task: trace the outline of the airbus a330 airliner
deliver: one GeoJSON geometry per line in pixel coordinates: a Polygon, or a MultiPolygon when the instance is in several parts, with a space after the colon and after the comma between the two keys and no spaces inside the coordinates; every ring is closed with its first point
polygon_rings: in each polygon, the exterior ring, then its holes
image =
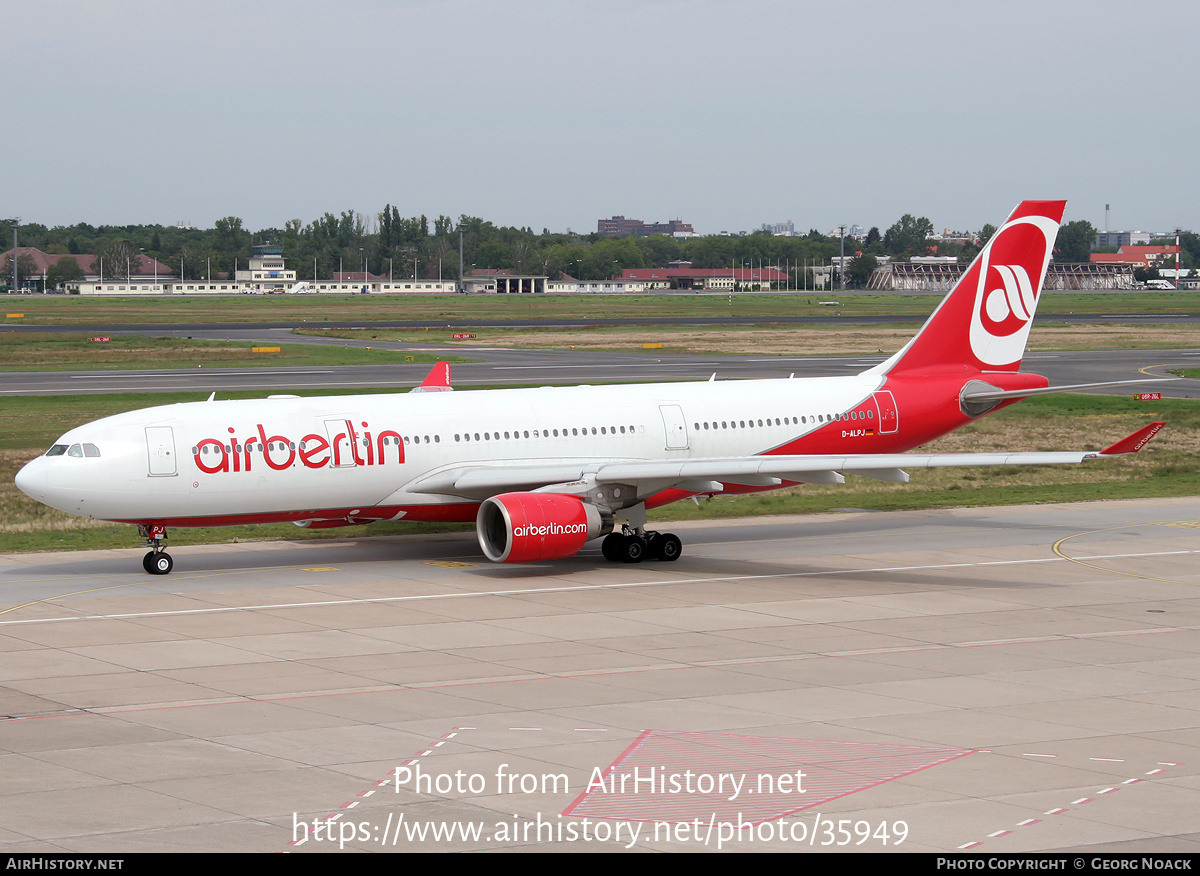
{"type": "Polygon", "coordinates": [[[306,527],[333,527],[383,520],[474,521],[482,552],[495,562],[521,563],[572,557],[590,540],[603,536],[602,552],[609,561],[677,560],[683,547],[677,535],[646,531],[646,509],[685,498],[767,490],[802,483],[843,483],[845,472],[894,483],[908,481],[904,468],[1072,463],[1136,452],[1163,426],[1157,422],[1099,452],[918,454],[905,452],[1024,397],[1080,386],[1049,388],[1046,377],[1018,371],[1065,204],[1062,200],[1020,203],[913,339],[892,358],[856,376],[450,392],[449,365],[438,364],[418,393],[304,398],[289,396],[178,404],[119,414],[70,430],[17,474],[17,487],[47,505],[84,517],[137,524],[151,549],[142,563],[149,574],[167,574],[174,564],[163,548],[167,528],[287,521],[306,527]]]}

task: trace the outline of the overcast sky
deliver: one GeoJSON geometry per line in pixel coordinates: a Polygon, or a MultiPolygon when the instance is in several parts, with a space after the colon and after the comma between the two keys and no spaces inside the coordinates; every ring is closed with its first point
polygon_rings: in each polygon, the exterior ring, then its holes
{"type": "Polygon", "coordinates": [[[680,218],[702,233],[744,230],[791,219],[800,230],[852,223],[885,228],[906,212],[928,217],[936,228],[971,230],[999,221],[1023,198],[1068,198],[1066,221],[1084,218],[1103,229],[1107,202],[1111,229],[1200,228],[1200,75],[1197,71],[1200,5],[1193,0],[1069,0],[804,2],[800,0],[546,0],[287,0],[38,0],[3,0],[5,157],[0,214],[46,224],[211,223],[234,214],[253,230],[353,209],[372,217],[390,202],[405,215],[476,215],[499,224],[588,232],[614,213],[650,221],[680,218]]]}

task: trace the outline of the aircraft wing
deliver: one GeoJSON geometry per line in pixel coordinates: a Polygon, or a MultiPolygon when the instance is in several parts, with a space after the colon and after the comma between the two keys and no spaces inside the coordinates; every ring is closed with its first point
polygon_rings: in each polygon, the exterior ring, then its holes
{"type": "Polygon", "coordinates": [[[413,492],[483,498],[506,492],[536,490],[581,494],[596,485],[636,486],[639,497],[671,487],[697,493],[721,492],[725,483],[752,486],[778,486],[781,481],[828,484],[844,482],[845,472],[888,482],[908,482],[909,476],[903,469],[978,466],[1075,464],[1090,459],[1109,458],[1139,451],[1165,424],[1154,422],[1101,451],[930,454],[910,453],[883,454],[777,455],[666,460],[637,460],[619,461],[585,460],[537,465],[466,465],[436,473],[407,488],[413,492]]]}

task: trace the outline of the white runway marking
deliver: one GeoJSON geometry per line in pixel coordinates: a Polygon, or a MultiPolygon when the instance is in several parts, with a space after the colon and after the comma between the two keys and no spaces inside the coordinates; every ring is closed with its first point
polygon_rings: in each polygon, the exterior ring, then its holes
{"type": "MultiPolygon", "coordinates": [[[[894,566],[737,576],[720,576],[605,584],[425,594],[418,595],[268,604],[96,615],[80,615],[0,621],[0,626],[94,620],[126,619],[302,608],[317,608],[344,605],[376,604],[487,597],[504,597],[539,594],[581,592],[701,584],[717,582],[736,582],[869,574],[889,572],[906,572],[948,569],[1027,565],[1069,562],[1059,556],[1036,559],[964,563],[894,566]]],[[[1200,553],[1200,550],[1110,554],[1071,558],[1070,561],[1136,558],[1172,556],[1200,553]]],[[[198,573],[180,578],[211,577],[212,573],[198,573]]]]}

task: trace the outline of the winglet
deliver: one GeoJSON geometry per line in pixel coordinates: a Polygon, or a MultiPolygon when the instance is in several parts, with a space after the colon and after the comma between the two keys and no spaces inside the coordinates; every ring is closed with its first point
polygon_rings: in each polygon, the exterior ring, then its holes
{"type": "Polygon", "coordinates": [[[1153,422],[1123,439],[1106,448],[1100,452],[1100,456],[1108,456],[1135,453],[1139,451],[1165,426],[1165,422],[1153,422]]]}
{"type": "Polygon", "coordinates": [[[437,362],[421,384],[411,391],[416,392],[433,392],[452,391],[450,380],[450,362],[437,362]]]}

